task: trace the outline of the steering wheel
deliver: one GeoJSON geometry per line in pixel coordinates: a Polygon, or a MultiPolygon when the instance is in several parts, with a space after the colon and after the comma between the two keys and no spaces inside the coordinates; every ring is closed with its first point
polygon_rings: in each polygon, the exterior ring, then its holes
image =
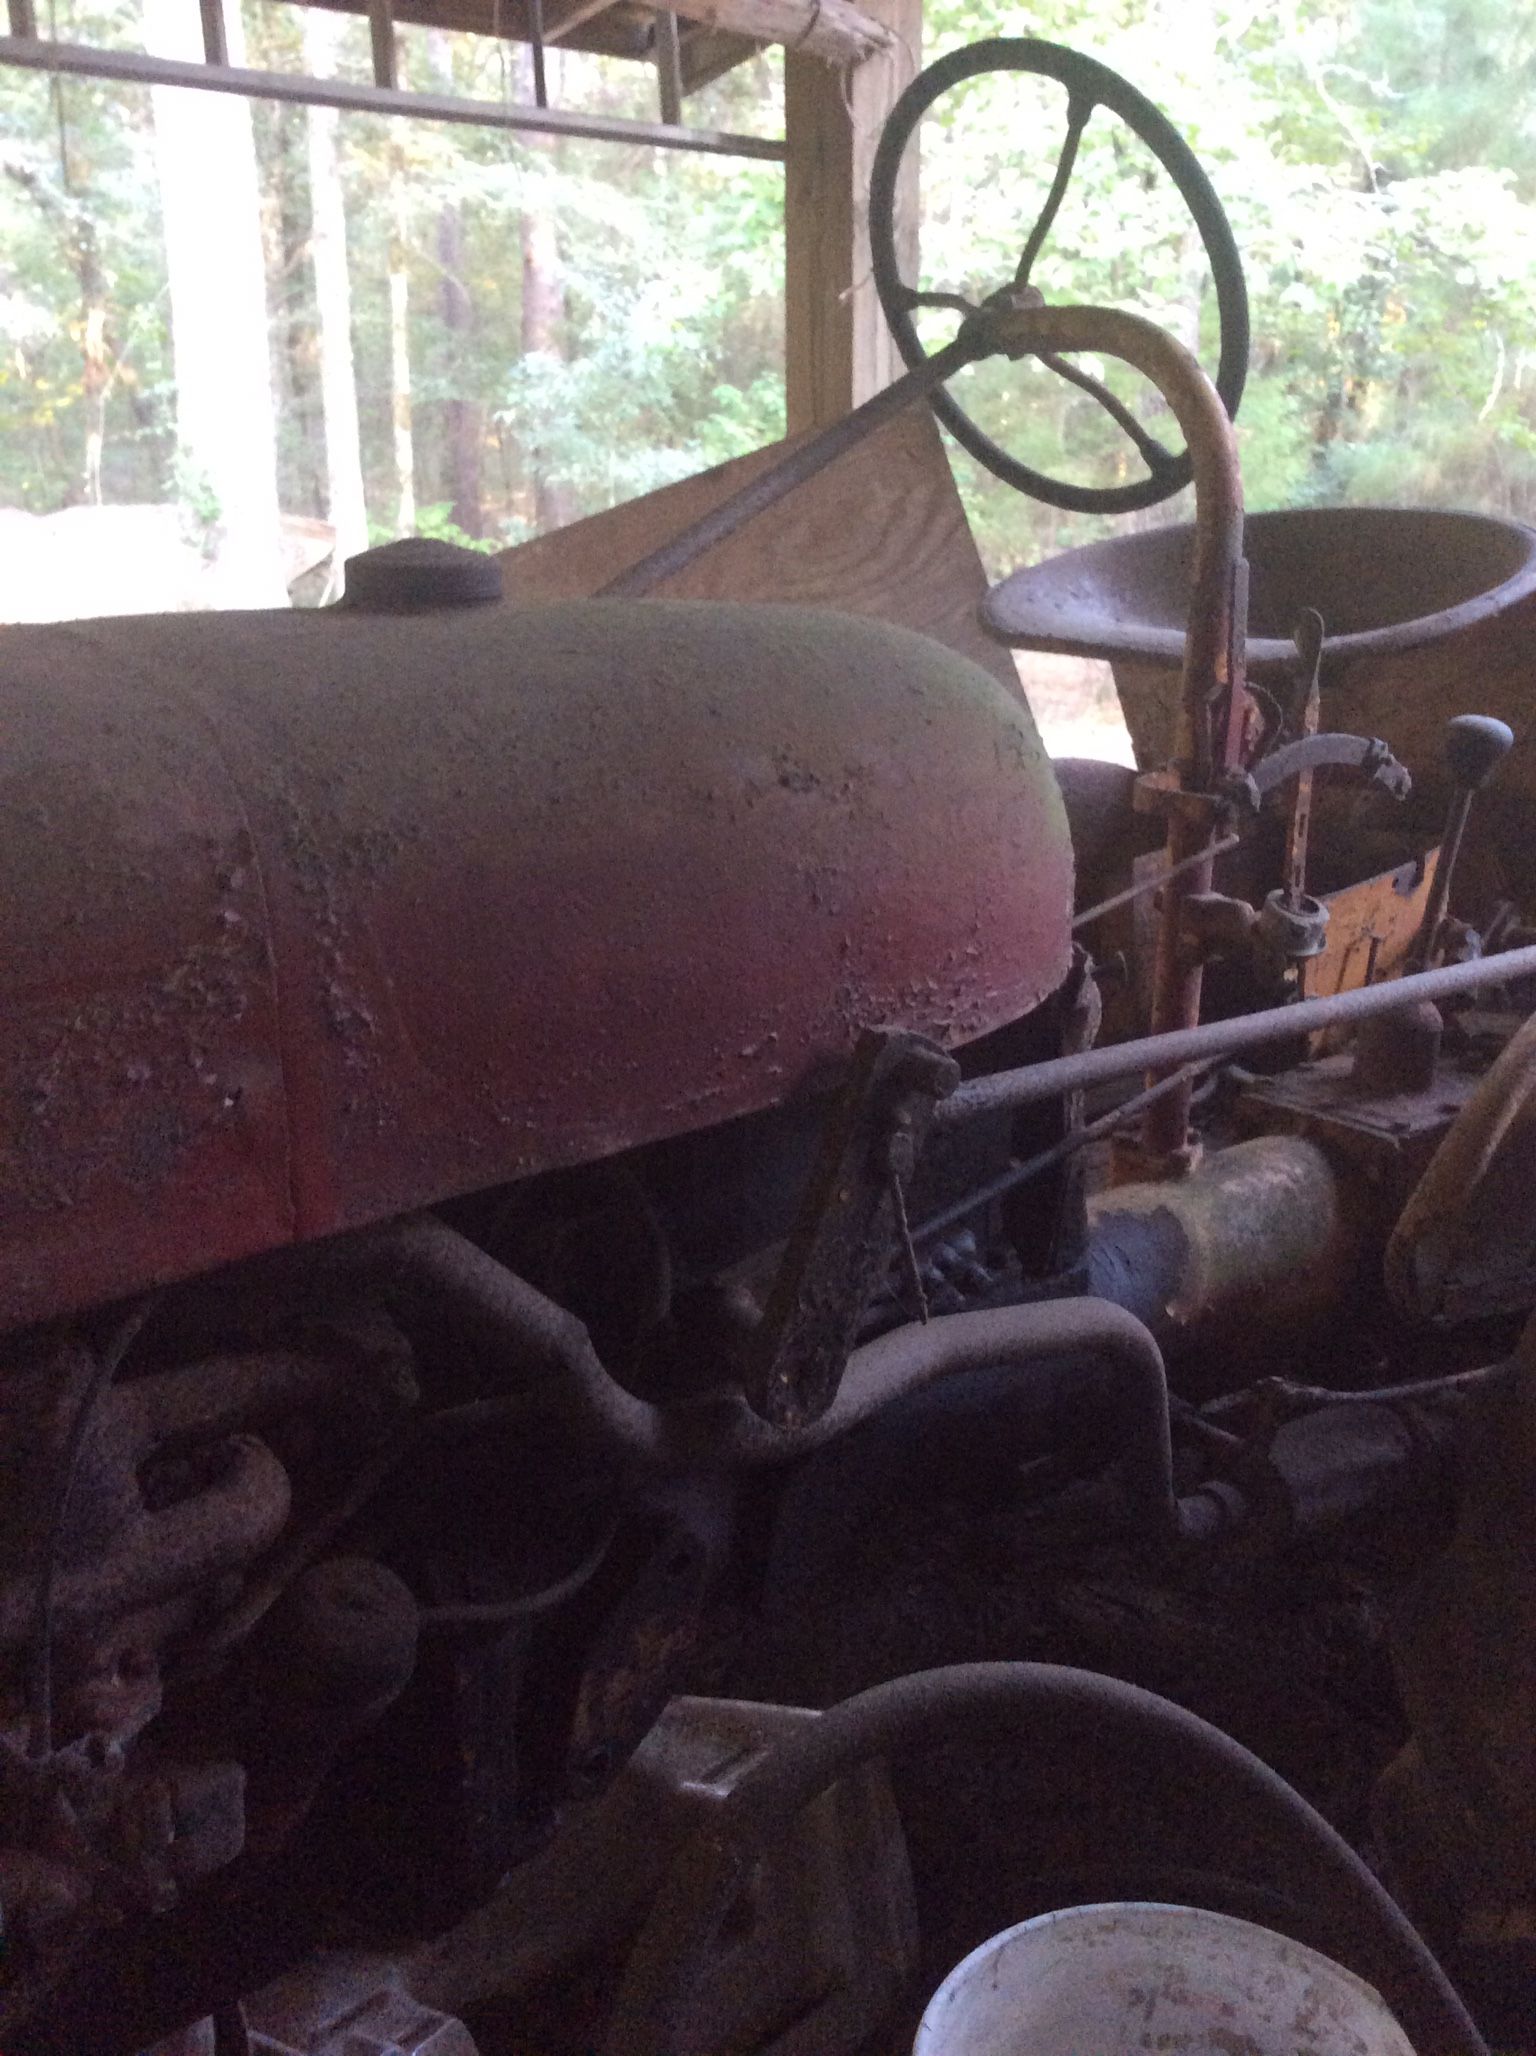
{"type": "MultiPolygon", "coordinates": [[[[1105,106],[1145,142],[1169,175],[1197,224],[1218,292],[1220,351],[1215,383],[1229,415],[1235,417],[1246,377],[1249,348],[1249,311],[1241,262],[1228,221],[1213,188],[1190,148],[1155,105],[1107,66],[1073,51],[1035,38],[998,38],[979,42],[939,60],[916,78],[895,104],[877,146],[871,178],[870,223],[874,282],[888,323],[907,367],[916,368],[928,358],[911,316],[920,307],[949,307],[966,316],[977,311],[959,294],[918,291],[899,277],[894,231],[895,196],[902,159],[921,118],[946,91],[969,78],[993,71],[1021,72],[1057,80],[1068,93],[1067,134],[1044,208],[1029,233],[1013,280],[987,303],[1039,303],[1029,276],[1062,204],[1085,128],[1096,107],[1105,106]]],[[[983,431],[942,385],[930,397],[935,411],[965,449],[1005,482],[1049,505],[1078,512],[1119,513],[1153,506],[1189,483],[1192,469],[1187,451],[1175,454],[1156,441],[1108,388],[1060,356],[1041,354],[1050,369],[1093,396],[1136,446],[1150,476],[1129,486],[1088,488],[1046,476],[1016,459],[983,431]]]]}

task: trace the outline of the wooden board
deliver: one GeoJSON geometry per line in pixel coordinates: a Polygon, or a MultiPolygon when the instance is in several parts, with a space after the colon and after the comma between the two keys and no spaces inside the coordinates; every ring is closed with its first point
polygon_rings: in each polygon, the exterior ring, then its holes
{"type": "MultiPolygon", "coordinates": [[[[875,150],[889,113],[920,67],[923,29],[922,0],[867,0],[867,8],[891,33],[890,47],[843,74],[792,48],[785,59],[785,312],[787,424],[792,432],[829,425],[893,381],[904,369],[874,286],[868,221],[870,178],[875,150]]],[[[915,140],[901,163],[893,225],[900,276],[914,282],[918,275],[918,150],[915,140]]]]}
{"type": "MultiPolygon", "coordinates": [[[[938,428],[926,407],[913,407],[837,462],[708,552],[658,590],[669,597],[786,601],[829,606],[919,630],[973,660],[1017,695],[1019,687],[1011,656],[981,632],[977,611],[988,584],[958,495],[938,428]]],[[[520,546],[502,555],[505,592],[511,600],[588,596],[721,502],[793,446],[781,442],[520,546]]]]}

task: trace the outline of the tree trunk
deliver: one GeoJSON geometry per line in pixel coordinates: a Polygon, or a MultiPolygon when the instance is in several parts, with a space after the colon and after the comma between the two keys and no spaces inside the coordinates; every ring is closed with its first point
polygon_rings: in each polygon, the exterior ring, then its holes
{"type": "MultiPolygon", "coordinates": [[[[440,281],[439,306],[446,340],[445,367],[449,396],[443,403],[444,460],[451,521],[467,536],[478,539],[483,533],[482,477],[483,409],[468,395],[474,381],[469,347],[474,324],[474,309],[465,279],[464,222],[461,206],[449,200],[439,210],[436,239],[440,281]]],[[[446,93],[454,92],[451,57],[446,37],[439,31],[428,31],[428,56],[437,86],[446,93]]]]}
{"type": "MultiPolygon", "coordinates": [[[[101,505],[106,403],[111,383],[111,367],[106,335],[107,311],[106,282],[101,260],[98,232],[92,213],[76,192],[71,156],[64,81],[56,74],[50,82],[59,146],[60,183],[69,209],[71,253],[81,296],[82,383],[85,412],[84,459],[82,470],[82,488],[85,504],[101,505]]],[[[50,33],[57,37],[56,13],[50,10],[50,33]]]]}
{"type": "Polygon", "coordinates": [[[473,323],[472,301],[463,280],[464,242],[462,210],[449,202],[440,209],[437,227],[437,252],[440,268],[440,311],[447,342],[447,377],[454,390],[443,406],[446,476],[451,500],[450,519],[469,537],[478,538],[483,534],[482,484],[482,416],[480,407],[463,392],[470,376],[466,346],[473,323]]]}
{"type": "Polygon", "coordinates": [[[390,387],[396,486],[395,530],[398,536],[414,535],[417,523],[414,477],[414,452],[409,325],[409,284],[407,268],[407,219],[404,198],[406,171],[402,152],[396,143],[390,153],[391,225],[388,258],[388,292],[390,319],[390,387]]]}
{"type": "MultiPolygon", "coordinates": [[[[540,352],[563,358],[566,311],[564,279],[555,221],[539,200],[523,206],[520,231],[522,266],[520,350],[525,357],[540,352]]],[[[531,476],[534,523],[539,533],[561,526],[572,517],[568,493],[548,477],[541,451],[535,446],[524,452],[531,476]]],[[[552,155],[558,146],[555,138],[531,133],[521,139],[524,148],[540,155],[552,155]]],[[[532,99],[531,61],[525,51],[522,59],[530,75],[524,83],[524,97],[532,99]]]]}
{"type": "MultiPolygon", "coordinates": [[[[368,536],[352,335],[352,314],[345,217],[338,151],[338,112],[314,106],[308,110],[308,148],[311,203],[311,253],[315,279],[327,487],[327,517],[336,535],[326,598],[339,594],[346,559],[367,549],[368,536]]],[[[326,78],[334,73],[343,21],[311,7],[305,10],[306,61],[313,76],[326,78]]]]}
{"type": "MultiPolygon", "coordinates": [[[[241,99],[180,88],[152,87],[156,155],[170,289],[178,436],[187,489],[210,497],[218,603],[231,606],[287,605],[276,467],[276,440],[255,150],[249,105],[241,99]]],[[[183,0],[143,0],[145,47],[153,54],[200,63],[203,55],[198,12],[183,0]]],[[[231,64],[245,61],[238,11],[227,6],[231,64]]]]}
{"type": "Polygon", "coordinates": [[[102,504],[101,478],[106,401],[112,384],[112,366],[107,340],[107,307],[105,275],[101,263],[97,231],[87,203],[77,193],[72,169],[61,79],[52,79],[60,157],[59,186],[57,190],[31,165],[6,159],[2,165],[6,175],[32,197],[47,216],[58,223],[79,286],[81,310],[82,389],[85,417],[84,450],[81,477],[82,496],[87,504],[102,504]]]}
{"type": "Polygon", "coordinates": [[[100,505],[103,500],[102,479],[106,402],[111,383],[112,367],[106,337],[107,310],[105,282],[95,227],[81,211],[75,240],[77,276],[80,284],[82,307],[83,387],[86,417],[82,494],[87,504],[100,505]]]}

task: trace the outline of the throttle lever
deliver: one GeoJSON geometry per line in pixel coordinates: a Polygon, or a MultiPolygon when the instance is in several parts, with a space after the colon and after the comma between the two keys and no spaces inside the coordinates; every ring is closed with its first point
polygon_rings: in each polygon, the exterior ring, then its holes
{"type": "Polygon", "coordinates": [[[1223,796],[1241,809],[1257,812],[1263,797],[1297,775],[1327,766],[1361,770],[1398,799],[1406,799],[1411,787],[1410,775],[1383,741],[1345,734],[1323,733],[1307,736],[1270,752],[1247,770],[1229,774],[1222,784],[1223,796]]]}
{"type": "Polygon", "coordinates": [[[1435,874],[1426,903],[1423,920],[1404,968],[1411,972],[1427,968],[1432,960],[1449,902],[1450,891],[1473,800],[1488,783],[1515,740],[1511,727],[1494,717],[1468,714],[1455,717],[1447,725],[1443,745],[1444,762],[1452,777],[1453,789],[1435,874]]]}

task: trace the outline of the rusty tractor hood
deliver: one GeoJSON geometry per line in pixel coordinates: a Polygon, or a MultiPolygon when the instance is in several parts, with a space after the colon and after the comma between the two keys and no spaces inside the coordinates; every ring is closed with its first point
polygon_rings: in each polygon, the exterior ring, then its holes
{"type": "Polygon", "coordinates": [[[0,1306],[9,1325],[75,1310],[235,1258],[724,1120],[781,1100],[839,1063],[864,1024],[898,1024],[957,1046],[1029,1011],[1065,975],[1072,886],[1069,835],[1053,775],[1026,707],[975,666],[919,635],[830,612],[785,606],[595,600],[393,617],[346,611],[147,617],[6,630],[0,638],[6,741],[0,832],[0,1306]]]}

